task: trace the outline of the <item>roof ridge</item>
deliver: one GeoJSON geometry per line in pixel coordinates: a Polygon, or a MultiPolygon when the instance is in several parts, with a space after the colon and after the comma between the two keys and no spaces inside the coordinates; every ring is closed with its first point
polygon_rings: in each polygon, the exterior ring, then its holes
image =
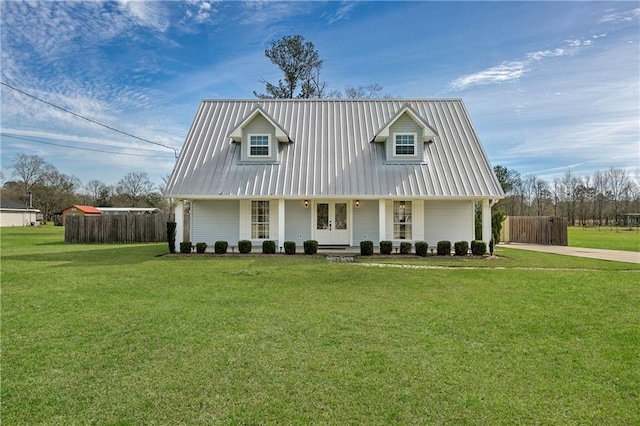
{"type": "Polygon", "coordinates": [[[268,99],[232,98],[202,98],[201,102],[253,102],[257,103],[264,102],[334,102],[365,102],[369,103],[376,102],[429,102],[458,101],[462,101],[462,97],[443,98],[437,97],[439,98],[324,98],[320,99],[316,98],[310,99],[311,98],[300,99],[296,98],[278,99],[268,99]]]}

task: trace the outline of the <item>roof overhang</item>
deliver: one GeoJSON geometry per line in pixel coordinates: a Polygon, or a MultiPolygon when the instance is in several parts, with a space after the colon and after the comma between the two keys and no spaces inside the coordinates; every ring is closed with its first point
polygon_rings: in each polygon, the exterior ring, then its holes
{"type": "Polygon", "coordinates": [[[389,136],[390,128],[402,115],[406,113],[422,128],[423,140],[425,142],[433,141],[435,136],[437,136],[436,131],[414,110],[408,105],[406,105],[401,108],[399,112],[392,117],[383,128],[378,131],[375,136],[373,141],[378,142],[383,142],[387,140],[389,136]]]}
{"type": "Polygon", "coordinates": [[[253,111],[236,126],[231,132],[229,136],[233,142],[242,142],[243,130],[257,115],[261,115],[263,117],[275,128],[275,132],[276,138],[279,142],[292,142],[287,132],[260,107],[256,107],[253,111]]]}

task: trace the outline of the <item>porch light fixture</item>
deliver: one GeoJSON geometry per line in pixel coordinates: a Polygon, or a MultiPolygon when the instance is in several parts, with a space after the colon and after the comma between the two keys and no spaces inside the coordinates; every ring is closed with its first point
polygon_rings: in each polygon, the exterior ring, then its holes
{"type": "Polygon", "coordinates": [[[360,202],[359,200],[355,200],[355,208],[359,208],[360,206],[360,202]]]}
{"type": "Polygon", "coordinates": [[[309,207],[309,202],[308,200],[304,200],[304,207],[307,208],[309,207]]]}

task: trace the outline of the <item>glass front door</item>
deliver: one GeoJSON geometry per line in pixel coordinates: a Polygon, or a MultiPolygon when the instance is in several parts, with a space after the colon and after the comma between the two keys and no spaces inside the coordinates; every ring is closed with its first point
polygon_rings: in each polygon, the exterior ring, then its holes
{"type": "Polygon", "coordinates": [[[350,244],[349,231],[348,202],[316,202],[315,239],[322,245],[332,244],[339,245],[350,244]]]}

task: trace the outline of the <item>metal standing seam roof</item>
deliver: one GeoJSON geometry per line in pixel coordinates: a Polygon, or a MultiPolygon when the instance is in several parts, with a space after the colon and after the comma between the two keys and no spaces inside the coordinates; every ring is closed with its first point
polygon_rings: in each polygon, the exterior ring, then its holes
{"type": "Polygon", "coordinates": [[[503,198],[504,194],[461,99],[315,100],[257,100],[203,100],[199,107],[167,186],[166,196],[175,198],[304,197],[408,197],[503,198]],[[425,144],[424,162],[407,164],[386,163],[385,143],[373,142],[375,137],[401,111],[409,106],[436,134],[434,141],[425,144]],[[278,164],[240,164],[240,144],[231,142],[230,133],[259,107],[288,135],[292,143],[279,143],[278,164]]]}

